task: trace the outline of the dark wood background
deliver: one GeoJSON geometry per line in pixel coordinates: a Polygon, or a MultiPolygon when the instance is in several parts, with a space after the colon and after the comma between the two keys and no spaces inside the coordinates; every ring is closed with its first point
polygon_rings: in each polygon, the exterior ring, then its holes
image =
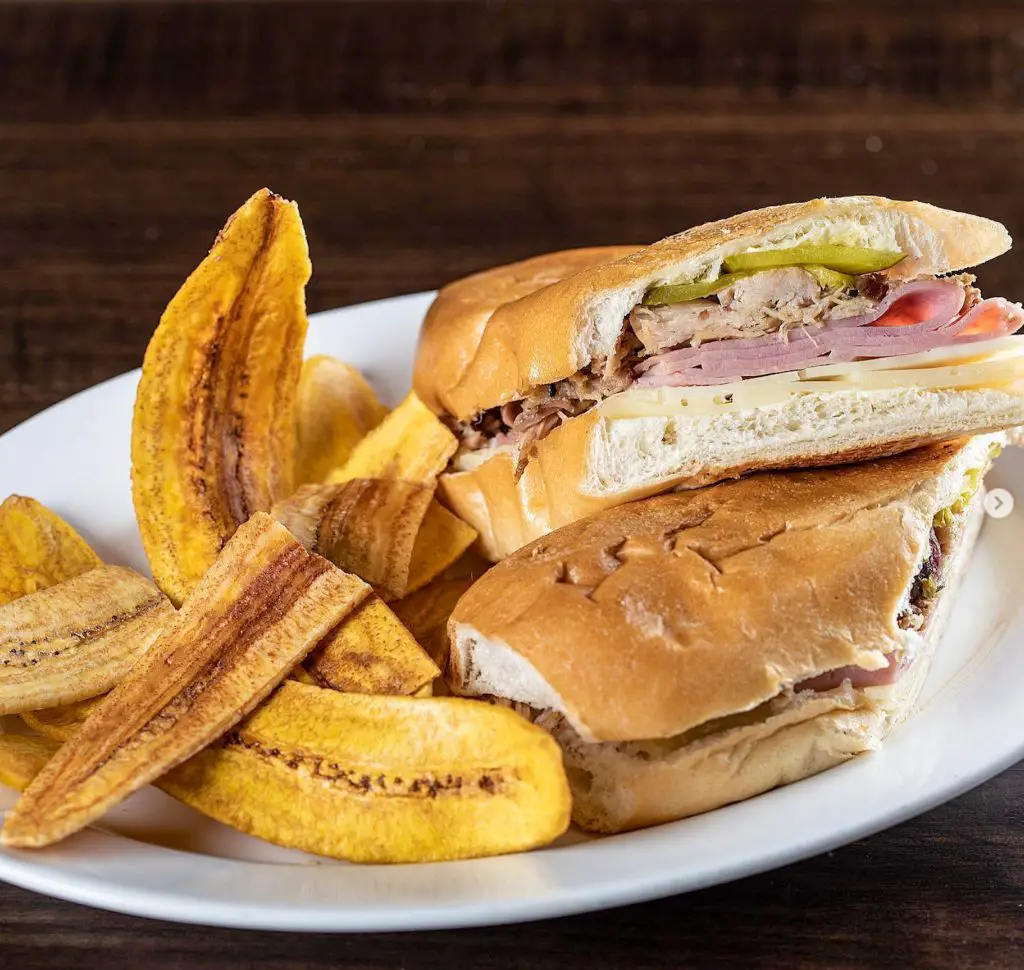
{"type": "MultiPolygon", "coordinates": [[[[162,307],[201,256],[228,213],[264,183],[301,203],[316,269],[308,300],[313,310],[428,288],[481,267],[558,247],[651,240],[709,218],[765,203],[860,191],[923,199],[1000,218],[1024,237],[1024,4],[1017,2],[735,2],[693,3],[0,4],[0,431],[96,381],[136,366],[162,307]]],[[[16,968],[117,966],[164,967],[644,967],[763,965],[794,967],[1011,967],[1024,962],[1024,839],[1021,834],[1024,770],[1018,766],[976,791],[909,824],[815,860],[727,886],[644,906],[516,928],[372,937],[303,937],[183,928],[92,911],[0,885],[0,965],[16,968]]],[[[1011,253],[982,272],[986,292],[1024,298],[1024,255],[1011,253]]]]}

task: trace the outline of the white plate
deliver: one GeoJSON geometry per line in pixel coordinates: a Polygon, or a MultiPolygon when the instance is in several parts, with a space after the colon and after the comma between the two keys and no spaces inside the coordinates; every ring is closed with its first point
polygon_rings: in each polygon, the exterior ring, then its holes
{"type": "MultiPolygon", "coordinates": [[[[209,821],[151,788],[135,795],[95,827],[43,852],[0,850],[0,878],[30,889],[108,909],[185,922],[268,929],[357,931],[452,927],[536,919],[639,901],[703,887],[802,859],[903,821],[975,786],[1024,756],[1024,725],[1018,709],[1024,690],[1024,619],[1018,606],[1024,589],[1024,512],[988,522],[916,714],[881,752],[739,805],[637,833],[592,841],[575,834],[550,849],[496,859],[416,866],[352,866],[275,848],[209,821]]],[[[128,439],[137,372],[93,388],[39,415],[0,438],[0,497],[14,491],[34,496],[74,522],[107,560],[146,568],[131,507],[128,439]]],[[[308,353],[332,352],[364,369],[386,400],[397,401],[407,388],[417,327],[431,298],[428,293],[321,314],[311,329],[308,353]]],[[[991,483],[1009,488],[1024,478],[1024,451],[1013,450],[998,461],[991,483]]],[[[15,794],[0,788],[0,809],[12,806],[15,794]]]]}

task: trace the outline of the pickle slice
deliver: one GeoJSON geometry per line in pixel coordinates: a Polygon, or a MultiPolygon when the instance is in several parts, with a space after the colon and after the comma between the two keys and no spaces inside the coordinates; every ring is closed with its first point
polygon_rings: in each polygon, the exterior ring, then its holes
{"type": "Polygon", "coordinates": [[[839,272],[856,275],[889,269],[903,258],[903,253],[895,250],[878,250],[867,247],[824,244],[797,246],[785,249],[733,254],[724,260],[724,267],[730,274],[743,271],[755,271],[777,267],[808,264],[820,265],[839,272]]]}
{"type": "Polygon", "coordinates": [[[681,303],[703,298],[715,294],[740,279],[752,275],[756,270],[733,272],[721,275],[715,280],[681,284],[669,284],[655,287],[648,291],[642,302],[646,306],[681,303]]]}
{"type": "Polygon", "coordinates": [[[851,289],[855,283],[854,277],[845,273],[839,272],[821,265],[809,264],[800,267],[813,276],[819,285],[825,290],[851,289]]]}

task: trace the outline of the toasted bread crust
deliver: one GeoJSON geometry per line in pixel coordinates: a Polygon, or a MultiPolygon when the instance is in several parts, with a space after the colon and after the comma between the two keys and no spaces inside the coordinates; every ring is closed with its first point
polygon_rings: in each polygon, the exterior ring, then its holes
{"type": "MultiPolygon", "coordinates": [[[[484,363],[475,360],[482,341],[492,342],[502,319],[509,315],[516,316],[522,342],[530,341],[545,347],[552,336],[548,326],[555,323],[542,316],[520,316],[522,302],[535,293],[572,278],[589,267],[619,260],[640,247],[610,246],[560,251],[493,268],[456,281],[442,288],[429,310],[421,332],[412,381],[417,394],[436,414],[454,413],[450,405],[452,396],[467,377],[496,385],[507,379],[514,361],[500,362],[493,373],[486,372],[484,363]]],[[[478,407],[471,404],[469,413],[456,415],[466,419],[491,404],[478,407]]]]}
{"type": "Polygon", "coordinates": [[[848,664],[878,669],[905,640],[896,617],[923,555],[942,487],[966,459],[965,442],[951,442],[880,460],[825,470],[764,474],[628,504],[578,522],[534,542],[486,573],[459,601],[448,625],[453,648],[448,677],[458,691],[474,684],[474,651],[481,640],[524,659],[563,702],[566,714],[585,740],[622,741],[673,737],[719,716],[752,709],[801,679],[848,664]]]}
{"type": "Polygon", "coordinates": [[[596,744],[583,742],[563,719],[544,722],[561,746],[573,793],[573,821],[581,827],[607,833],[643,827],[707,811],[816,774],[861,753],[877,749],[886,736],[908,715],[927,676],[932,652],[938,643],[954,596],[984,519],[982,492],[978,493],[967,517],[956,548],[947,563],[945,586],[940,603],[929,621],[922,652],[891,689],[881,691],[853,689],[849,684],[822,693],[803,690],[698,738],[651,744],[596,744]]]}

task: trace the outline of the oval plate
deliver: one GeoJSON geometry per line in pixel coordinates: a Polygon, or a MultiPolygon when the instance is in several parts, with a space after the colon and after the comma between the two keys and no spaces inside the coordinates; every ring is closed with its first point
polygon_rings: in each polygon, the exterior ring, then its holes
{"type": "MultiPolygon", "coordinates": [[[[494,859],[414,866],[353,866],[276,848],[209,821],[153,789],[141,791],[105,817],[101,824],[44,851],[0,850],[0,878],[32,890],[111,910],[177,921],[248,928],[317,931],[379,931],[468,926],[537,919],[625,904],[704,887],[806,858],[908,819],[986,780],[1024,755],[1024,726],[1017,699],[1024,695],[1024,619],[1018,606],[1024,586],[1024,513],[988,520],[914,717],[880,751],[810,779],[705,815],[636,833],[600,839],[571,834],[550,849],[494,859]]],[[[131,506],[128,445],[137,371],[96,386],[42,413],[0,438],[0,496],[13,492],[34,496],[68,518],[107,560],[146,569],[131,506]]],[[[420,294],[319,314],[313,323],[306,352],[335,354],[363,369],[386,401],[399,401],[408,386],[417,329],[433,294],[420,294]]],[[[1024,479],[1024,451],[1012,448],[998,463],[989,481],[1004,488],[1024,479]]],[[[0,809],[12,806],[16,794],[0,788],[0,809]]]]}

